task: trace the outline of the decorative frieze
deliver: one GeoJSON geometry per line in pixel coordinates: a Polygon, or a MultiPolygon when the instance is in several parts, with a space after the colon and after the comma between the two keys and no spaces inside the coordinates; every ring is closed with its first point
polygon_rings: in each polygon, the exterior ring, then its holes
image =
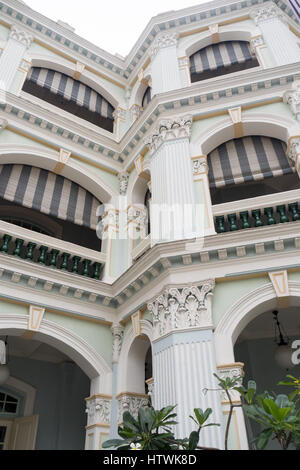
{"type": "Polygon", "coordinates": [[[258,25],[263,22],[269,21],[275,18],[278,18],[282,20],[284,19],[284,15],[282,11],[276,5],[272,4],[268,5],[253,9],[250,13],[250,15],[257,25],[258,25]]]}
{"type": "Polygon", "coordinates": [[[28,49],[31,45],[34,39],[34,38],[31,34],[15,25],[12,26],[9,36],[9,39],[12,39],[19,42],[23,45],[28,49]]]}
{"type": "Polygon", "coordinates": [[[160,121],[158,125],[150,135],[145,141],[145,144],[148,145],[151,153],[152,154],[166,141],[178,139],[183,138],[190,138],[193,119],[192,115],[187,115],[185,116],[180,116],[174,117],[170,119],[164,119],[160,121]]]}
{"type": "Polygon", "coordinates": [[[178,38],[179,36],[177,32],[169,32],[167,33],[162,33],[157,36],[153,43],[148,52],[151,59],[153,60],[154,58],[157,54],[160,49],[178,45],[177,44],[178,38]]]}
{"type": "Polygon", "coordinates": [[[154,337],[157,338],[166,334],[172,331],[194,328],[212,328],[211,297],[215,284],[214,280],[211,279],[204,282],[200,287],[194,286],[180,288],[172,287],[167,289],[153,301],[148,303],[148,310],[152,313],[153,317],[154,337]]]}
{"type": "Polygon", "coordinates": [[[106,425],[106,426],[110,424],[111,408],[111,397],[99,395],[95,395],[86,399],[86,412],[88,420],[87,421],[87,426],[100,425],[106,425]]]}
{"type": "Polygon", "coordinates": [[[127,411],[131,414],[136,418],[137,417],[139,408],[145,407],[149,406],[149,397],[146,395],[130,393],[123,393],[117,396],[118,402],[118,423],[122,423],[123,419],[123,413],[127,411]]]}
{"type": "Polygon", "coordinates": [[[113,363],[118,363],[121,350],[124,332],[124,328],[119,323],[117,324],[113,324],[111,328],[112,333],[113,337],[112,352],[113,360],[112,358],[113,363]]]}

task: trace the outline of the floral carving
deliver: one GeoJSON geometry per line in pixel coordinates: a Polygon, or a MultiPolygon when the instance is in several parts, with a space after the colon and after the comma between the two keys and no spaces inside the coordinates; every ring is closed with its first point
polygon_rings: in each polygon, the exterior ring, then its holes
{"type": "Polygon", "coordinates": [[[87,402],[86,412],[88,417],[88,425],[101,424],[110,424],[111,406],[111,399],[107,398],[95,396],[88,399],[87,402]]]}
{"type": "Polygon", "coordinates": [[[160,33],[154,41],[153,44],[149,49],[149,54],[152,60],[153,60],[156,55],[160,49],[177,45],[178,35],[178,33],[174,32],[176,33],[160,33]]]}
{"type": "Polygon", "coordinates": [[[193,118],[190,114],[185,116],[178,116],[171,119],[164,119],[160,121],[158,126],[150,135],[145,141],[145,144],[149,146],[150,151],[152,154],[165,142],[169,140],[177,139],[182,138],[189,138],[191,134],[191,130],[193,118]]]}
{"type": "Polygon", "coordinates": [[[27,49],[28,48],[30,47],[34,39],[32,35],[26,31],[14,25],[15,26],[12,26],[9,38],[17,41],[24,45],[27,49]]]}
{"type": "Polygon", "coordinates": [[[149,401],[148,397],[144,397],[134,396],[129,394],[125,394],[121,396],[120,396],[118,400],[118,422],[121,423],[123,419],[123,413],[127,411],[135,417],[137,417],[139,408],[146,407],[149,405],[149,401]]]}
{"type": "Polygon", "coordinates": [[[153,301],[148,303],[148,308],[153,316],[154,336],[157,338],[171,331],[200,327],[212,327],[211,308],[209,298],[215,285],[215,280],[208,280],[203,283],[201,287],[196,286],[186,287],[181,289],[175,288],[168,288],[159,296],[153,301]]]}

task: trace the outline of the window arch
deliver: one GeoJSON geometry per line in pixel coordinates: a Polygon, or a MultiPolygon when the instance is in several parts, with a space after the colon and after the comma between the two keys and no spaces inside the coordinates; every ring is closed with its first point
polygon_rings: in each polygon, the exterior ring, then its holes
{"type": "Polygon", "coordinates": [[[209,178],[209,182],[211,191],[212,203],[217,204],[248,198],[290,190],[299,188],[299,179],[295,172],[295,170],[286,155],[286,144],[278,139],[255,135],[230,140],[222,144],[208,154],[209,178]]]}
{"type": "Polygon", "coordinates": [[[211,78],[259,66],[258,59],[250,52],[250,44],[246,41],[224,41],[214,44],[212,44],[199,50],[190,56],[190,65],[191,81],[194,82],[211,78]]]}
{"type": "Polygon", "coordinates": [[[32,67],[24,84],[23,91],[33,95],[47,102],[98,126],[107,130],[113,133],[113,125],[114,121],[113,116],[114,108],[102,95],[80,81],[76,80],[65,74],[54,70],[38,67],[32,67]]]}

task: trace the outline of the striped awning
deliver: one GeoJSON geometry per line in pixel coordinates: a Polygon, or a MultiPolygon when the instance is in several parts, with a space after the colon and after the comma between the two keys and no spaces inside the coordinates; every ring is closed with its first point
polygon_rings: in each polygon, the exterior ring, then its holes
{"type": "Polygon", "coordinates": [[[286,155],[286,144],[277,139],[259,136],[251,136],[231,140],[223,144],[218,147],[208,155],[209,177],[210,187],[215,188],[233,184],[238,184],[249,181],[260,180],[267,178],[288,174],[294,172],[286,155]]]}
{"type": "Polygon", "coordinates": [[[145,92],[142,100],[142,105],[144,109],[145,109],[148,104],[150,103],[151,99],[151,87],[148,87],[145,92]]]}
{"type": "Polygon", "coordinates": [[[88,86],[62,73],[49,69],[37,67],[33,67],[30,71],[25,84],[31,83],[47,90],[52,93],[60,96],[67,100],[87,109],[92,112],[100,115],[105,118],[113,119],[114,108],[103,96],[88,86]]]}
{"type": "Polygon", "coordinates": [[[226,41],[210,45],[198,51],[190,57],[190,68],[191,74],[196,74],[214,70],[238,64],[243,64],[249,61],[253,61],[253,56],[250,51],[250,46],[248,42],[244,41],[226,41]]]}
{"type": "Polygon", "coordinates": [[[64,220],[93,229],[96,229],[99,217],[95,214],[100,203],[91,193],[87,191],[77,184],[61,176],[40,168],[25,165],[11,164],[0,165],[0,197],[4,199],[58,218],[64,220]]]}

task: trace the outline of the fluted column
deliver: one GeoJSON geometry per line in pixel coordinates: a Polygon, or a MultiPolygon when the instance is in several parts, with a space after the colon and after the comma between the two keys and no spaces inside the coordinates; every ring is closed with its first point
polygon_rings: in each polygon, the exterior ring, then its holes
{"type": "MultiPolygon", "coordinates": [[[[214,221],[210,191],[209,180],[208,175],[209,169],[207,161],[207,156],[203,155],[201,156],[192,157],[192,163],[194,182],[198,190],[197,193],[197,203],[203,206],[202,216],[203,233],[206,235],[212,235],[216,233],[214,225],[214,221]]],[[[199,217],[201,214],[199,212],[199,217]]]]}
{"type": "Polygon", "coordinates": [[[10,89],[17,71],[26,51],[30,46],[34,38],[25,30],[21,29],[17,26],[12,26],[9,36],[8,40],[5,45],[4,49],[0,58],[0,85],[2,90],[9,91],[10,89]]]}
{"type": "Polygon", "coordinates": [[[192,238],[196,236],[196,219],[194,215],[195,207],[195,199],[189,141],[191,132],[192,116],[182,116],[160,121],[157,127],[146,141],[152,154],[151,163],[151,179],[152,191],[151,214],[151,235],[152,243],[192,238]]]}
{"type": "Polygon", "coordinates": [[[271,52],[276,65],[283,65],[300,61],[300,49],[297,43],[297,39],[296,37],[289,28],[287,22],[286,24],[287,19],[283,12],[275,4],[269,4],[271,5],[262,6],[251,11],[251,15],[262,33],[265,43],[271,52]]]}
{"type": "MultiPolygon", "coordinates": [[[[213,341],[211,304],[213,288],[215,284],[214,280],[208,280],[199,285],[166,288],[159,296],[148,303],[148,308],[153,317],[154,338],[152,347],[153,355],[153,375],[155,382],[155,404],[156,410],[168,405],[176,405],[177,418],[176,435],[181,438],[188,436],[194,428],[193,422],[189,417],[195,408],[205,409],[210,407],[214,410],[213,421],[222,424],[221,400],[218,392],[214,391],[204,394],[202,389],[215,389],[217,384],[213,375],[216,371],[216,364],[213,341]]],[[[222,436],[223,432],[222,428],[217,427],[204,430],[201,439],[201,445],[212,447],[222,448],[223,442],[222,436]]]]}
{"type": "Polygon", "coordinates": [[[152,96],[157,94],[181,88],[181,84],[179,67],[177,53],[177,43],[178,37],[177,33],[160,33],[155,40],[149,51],[151,62],[152,94],[152,96]]]}

